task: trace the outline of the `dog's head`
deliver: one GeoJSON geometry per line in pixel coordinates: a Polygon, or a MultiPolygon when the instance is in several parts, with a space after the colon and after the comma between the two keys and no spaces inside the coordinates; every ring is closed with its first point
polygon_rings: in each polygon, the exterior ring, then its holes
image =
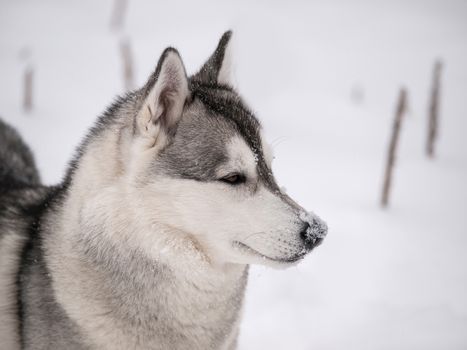
{"type": "Polygon", "coordinates": [[[322,241],[327,231],[326,224],[316,216],[307,212],[283,192],[277,184],[271,169],[272,153],[262,134],[261,125],[229,82],[228,54],[231,32],[227,32],[222,37],[215,51],[197,74],[187,77],[179,52],[171,48],[165,50],[159,61],[155,72],[140,91],[140,97],[131,132],[132,144],[130,173],[133,184],[133,195],[139,204],[139,210],[153,217],[154,223],[185,234],[193,239],[203,252],[213,261],[245,264],[254,263],[283,266],[294,263],[302,258],[322,241]]]}

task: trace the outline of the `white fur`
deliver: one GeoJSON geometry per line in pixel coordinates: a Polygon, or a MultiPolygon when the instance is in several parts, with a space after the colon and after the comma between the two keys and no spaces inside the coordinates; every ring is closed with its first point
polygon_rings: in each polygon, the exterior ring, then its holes
{"type": "Polygon", "coordinates": [[[18,271],[19,267],[20,254],[24,239],[13,232],[2,232],[2,237],[0,240],[0,349],[15,349],[19,348],[19,333],[18,335],[19,326],[17,318],[17,307],[15,277],[18,271]]]}

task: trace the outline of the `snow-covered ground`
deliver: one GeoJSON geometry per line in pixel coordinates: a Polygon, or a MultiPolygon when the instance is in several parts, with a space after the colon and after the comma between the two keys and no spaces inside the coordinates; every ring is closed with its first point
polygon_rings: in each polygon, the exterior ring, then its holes
{"type": "Polygon", "coordinates": [[[51,184],[59,181],[75,146],[96,117],[123,88],[118,42],[123,36],[131,40],[139,85],[152,71],[163,48],[170,45],[179,48],[189,72],[194,72],[213,50],[222,32],[234,28],[237,86],[263,122],[276,153],[275,172],[292,197],[327,220],[331,231],[324,244],[298,267],[283,271],[252,268],[240,338],[240,349],[467,349],[467,60],[467,2],[461,0],[323,1],[177,1],[163,2],[130,0],[123,30],[111,31],[109,25],[113,1],[0,0],[0,116],[17,127],[34,150],[45,182],[51,184]],[[378,205],[385,156],[398,90],[403,84],[409,91],[409,114],[403,125],[390,209],[381,210],[378,205]],[[441,127],[436,160],[427,160],[424,154],[429,89],[434,59],[443,58],[441,127]],[[25,114],[21,108],[22,71],[29,63],[35,67],[34,110],[25,114]],[[362,96],[358,103],[351,99],[352,91],[362,96]]]}

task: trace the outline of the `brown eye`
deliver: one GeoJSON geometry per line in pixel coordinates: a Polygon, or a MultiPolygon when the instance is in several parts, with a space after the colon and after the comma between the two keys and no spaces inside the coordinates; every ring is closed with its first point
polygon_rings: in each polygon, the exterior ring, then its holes
{"type": "Polygon", "coordinates": [[[231,185],[237,185],[245,182],[245,176],[244,176],[240,174],[231,174],[221,179],[220,180],[227,183],[231,185]]]}

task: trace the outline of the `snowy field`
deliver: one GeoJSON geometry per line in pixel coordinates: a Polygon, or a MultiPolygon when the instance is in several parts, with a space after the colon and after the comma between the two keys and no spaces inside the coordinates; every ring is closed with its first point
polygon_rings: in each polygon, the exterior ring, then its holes
{"type": "Polygon", "coordinates": [[[137,84],[141,85],[152,71],[162,50],[168,45],[179,48],[188,71],[193,73],[210,54],[224,30],[232,28],[234,33],[237,86],[264,125],[277,155],[274,166],[278,179],[292,197],[327,220],[331,230],[323,245],[297,267],[283,271],[254,267],[251,272],[240,339],[240,349],[467,349],[467,2],[459,0],[419,1],[234,1],[130,1],[122,30],[112,31],[109,25],[113,1],[0,0],[0,116],[18,128],[35,152],[45,184],[58,183],[76,145],[99,113],[123,90],[122,67],[118,41],[128,37],[133,49],[137,84]],[[409,113],[403,124],[390,208],[382,210],[378,208],[385,156],[398,90],[402,85],[408,88],[409,113]],[[441,127],[436,160],[428,160],[424,153],[429,90],[433,63],[438,56],[446,63],[442,74],[441,127]],[[35,68],[34,109],[26,114],[21,109],[22,74],[29,63],[35,68]]]}

